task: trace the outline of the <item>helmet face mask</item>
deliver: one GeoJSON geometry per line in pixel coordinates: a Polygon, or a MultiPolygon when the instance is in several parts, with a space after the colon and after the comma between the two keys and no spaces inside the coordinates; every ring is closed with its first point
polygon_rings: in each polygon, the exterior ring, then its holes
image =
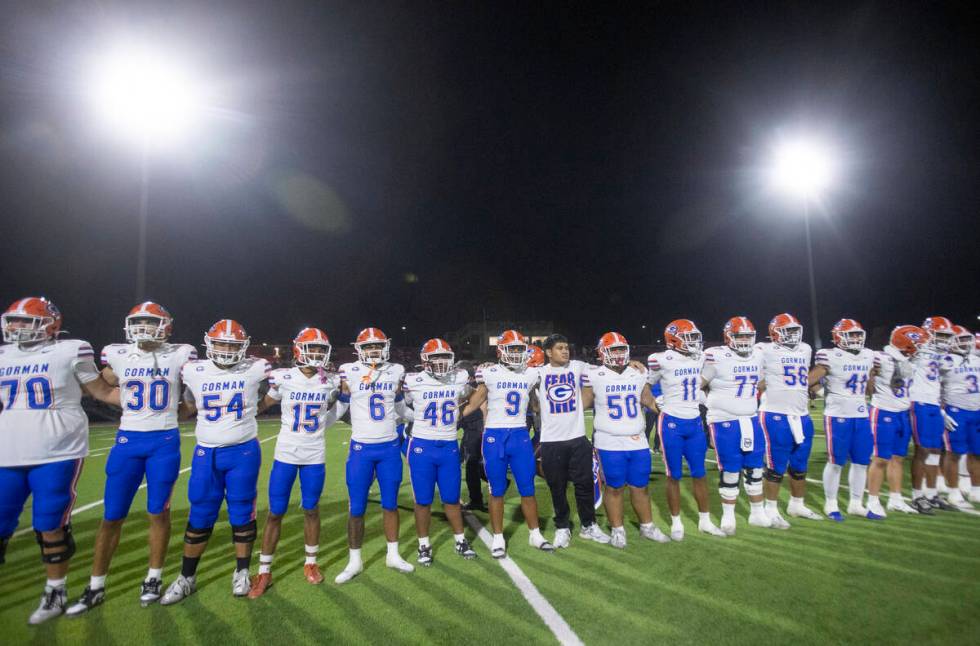
{"type": "Polygon", "coordinates": [[[524,343],[511,343],[506,345],[498,345],[498,354],[500,363],[511,368],[520,370],[526,366],[529,356],[528,349],[528,345],[524,343]]]}
{"type": "Polygon", "coordinates": [[[968,356],[973,352],[975,344],[975,336],[965,328],[958,325],[954,329],[954,337],[951,346],[951,351],[962,356],[968,356]]]}
{"type": "Polygon", "coordinates": [[[387,361],[389,357],[390,341],[386,340],[384,341],[372,341],[355,344],[356,351],[360,362],[370,365],[375,365],[383,363],[387,361]]]}
{"type": "Polygon", "coordinates": [[[677,348],[681,352],[692,355],[699,355],[703,349],[703,341],[701,333],[698,331],[692,331],[690,332],[684,332],[677,335],[682,341],[681,347],[677,348]]]}
{"type": "Polygon", "coordinates": [[[737,332],[730,335],[729,347],[733,350],[740,354],[745,355],[751,352],[755,344],[756,338],[756,334],[753,332],[737,332]]]}
{"type": "Polygon", "coordinates": [[[323,368],[328,364],[332,348],[330,344],[319,341],[312,341],[308,342],[299,342],[294,344],[294,353],[296,365],[303,367],[318,368],[323,368]]]}
{"type": "Polygon", "coordinates": [[[125,324],[125,328],[126,338],[128,342],[133,343],[161,342],[166,341],[169,335],[167,323],[163,318],[145,314],[127,316],[125,324]]]}
{"type": "Polygon", "coordinates": [[[952,350],[955,342],[955,336],[953,333],[946,331],[932,331],[930,339],[930,346],[934,349],[940,352],[948,352],[952,350]]]}
{"type": "Polygon", "coordinates": [[[774,340],[777,344],[792,348],[797,347],[802,340],[803,331],[802,326],[795,324],[791,324],[782,327],[776,328],[777,336],[774,340]]]}
{"type": "Polygon", "coordinates": [[[247,349],[249,345],[249,340],[241,341],[237,340],[215,339],[205,336],[206,355],[212,362],[220,367],[230,367],[236,365],[244,360],[247,349]]]}
{"type": "Polygon", "coordinates": [[[611,368],[619,368],[624,367],[629,363],[630,357],[630,350],[629,345],[617,344],[616,345],[600,346],[600,354],[604,365],[611,368]]]}
{"type": "Polygon", "coordinates": [[[424,370],[431,376],[438,379],[443,379],[452,372],[455,365],[454,353],[441,351],[439,352],[427,353],[422,355],[422,361],[424,370]]]}
{"type": "Polygon", "coordinates": [[[50,317],[39,317],[11,314],[2,314],[2,320],[3,342],[20,345],[36,343],[48,339],[49,335],[47,331],[48,327],[54,323],[54,319],[50,317]]]}

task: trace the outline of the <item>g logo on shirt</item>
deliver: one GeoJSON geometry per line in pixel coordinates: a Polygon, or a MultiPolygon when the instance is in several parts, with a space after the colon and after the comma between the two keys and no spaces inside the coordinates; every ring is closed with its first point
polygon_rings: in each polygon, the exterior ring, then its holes
{"type": "Polygon", "coordinates": [[[575,389],[567,383],[556,383],[548,387],[547,392],[547,396],[549,400],[555,403],[563,403],[572,399],[575,393],[575,389]]]}

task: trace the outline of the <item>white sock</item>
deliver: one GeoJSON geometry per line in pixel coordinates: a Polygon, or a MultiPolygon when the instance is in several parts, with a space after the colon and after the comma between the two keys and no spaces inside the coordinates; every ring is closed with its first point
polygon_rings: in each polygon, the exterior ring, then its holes
{"type": "MultiPolygon", "coordinates": [[[[722,507],[722,520],[735,520],[735,505],[729,504],[723,502],[722,507]]],[[[703,515],[701,519],[705,519],[703,515]]],[[[710,517],[706,519],[707,521],[710,517]]]]}
{"type": "Polygon", "coordinates": [[[964,501],[962,494],[958,488],[952,488],[947,495],[949,501],[955,503],[964,501]]]}
{"type": "Polygon", "coordinates": [[[859,502],[863,500],[867,478],[867,465],[861,465],[852,463],[850,467],[848,480],[850,489],[850,496],[851,500],[859,502]]]}
{"type": "Polygon", "coordinates": [[[530,536],[535,539],[538,540],[544,540],[544,539],[541,533],[540,528],[535,528],[530,530],[530,536]]]}
{"type": "Polygon", "coordinates": [[[462,533],[458,534],[454,534],[454,539],[456,543],[459,543],[465,541],[465,535],[462,533]]]}
{"type": "Polygon", "coordinates": [[[911,495],[913,500],[923,497],[923,493],[921,489],[919,489],[913,488],[911,491],[911,495]]]}
{"type": "Polygon", "coordinates": [[[805,506],[805,499],[802,497],[795,497],[791,496],[788,506],[794,508],[800,508],[805,506]]]}
{"type": "Polygon", "coordinates": [[[104,588],[107,575],[98,576],[92,575],[90,578],[90,583],[89,585],[92,590],[98,590],[104,588]]]}
{"type": "Polygon", "coordinates": [[[711,523],[711,520],[709,512],[699,512],[699,521],[702,523],[711,523]]]}
{"type": "Polygon", "coordinates": [[[944,474],[938,474],[937,477],[936,487],[939,489],[947,488],[947,485],[944,474]]]}
{"type": "Polygon", "coordinates": [[[505,539],[503,533],[493,534],[492,543],[493,548],[501,548],[505,546],[505,539]]]}
{"type": "Polygon", "coordinates": [[[401,558],[398,552],[398,541],[388,541],[387,544],[387,556],[390,558],[401,558]]]}
{"type": "Polygon", "coordinates": [[[764,507],[766,512],[770,515],[779,515],[778,500],[772,500],[766,499],[764,502],[764,507]]]}
{"type": "Polygon", "coordinates": [[[425,547],[430,547],[429,537],[427,536],[425,537],[419,537],[418,540],[419,546],[424,548],[425,547]]]}
{"type": "MultiPolygon", "coordinates": [[[[654,522],[648,523],[641,523],[639,528],[648,530],[654,528],[654,522]]],[[[623,525],[611,528],[615,531],[625,531],[623,525]]]]}
{"type": "Polygon", "coordinates": [[[259,559],[259,567],[258,574],[267,574],[271,573],[271,566],[273,559],[273,555],[269,554],[260,554],[259,559]]]}
{"type": "Polygon", "coordinates": [[[316,564],[317,562],[318,545],[305,545],[305,558],[304,565],[316,564]]]}
{"type": "Polygon", "coordinates": [[[839,465],[835,465],[828,462],[825,466],[822,477],[825,496],[825,506],[830,511],[838,511],[838,495],[842,469],[839,465]]]}
{"type": "Polygon", "coordinates": [[[353,549],[349,549],[349,562],[348,566],[355,568],[362,565],[361,554],[361,548],[353,549]]]}
{"type": "Polygon", "coordinates": [[[672,529],[683,529],[683,524],[680,515],[676,515],[671,517],[672,521],[671,526],[672,524],[672,529]]]}
{"type": "Polygon", "coordinates": [[[937,489],[934,487],[931,488],[927,486],[924,490],[925,495],[929,500],[937,496],[937,489]]]}
{"type": "Polygon", "coordinates": [[[750,509],[753,513],[757,512],[761,512],[764,510],[764,506],[763,502],[754,502],[750,501],[750,509]]]}
{"type": "Polygon", "coordinates": [[[66,583],[66,577],[58,579],[47,579],[46,586],[56,589],[65,587],[66,583]]]}
{"type": "Polygon", "coordinates": [[[904,501],[900,492],[889,492],[889,503],[900,503],[904,501]]]}
{"type": "Polygon", "coordinates": [[[152,579],[162,580],[162,576],[163,568],[149,568],[147,575],[145,580],[148,581],[152,579]]]}

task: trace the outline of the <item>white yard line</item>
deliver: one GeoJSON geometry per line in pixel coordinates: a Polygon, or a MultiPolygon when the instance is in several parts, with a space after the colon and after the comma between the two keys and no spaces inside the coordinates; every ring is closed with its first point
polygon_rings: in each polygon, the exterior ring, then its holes
{"type": "MultiPolygon", "coordinates": [[[[540,592],[514,561],[508,555],[501,559],[496,559],[518,589],[534,610],[541,618],[561,645],[585,645],[582,641],[563,618],[540,592]]],[[[489,550],[492,544],[492,536],[488,531],[472,513],[466,513],[465,518],[470,527],[478,533],[479,537],[489,550]]]]}

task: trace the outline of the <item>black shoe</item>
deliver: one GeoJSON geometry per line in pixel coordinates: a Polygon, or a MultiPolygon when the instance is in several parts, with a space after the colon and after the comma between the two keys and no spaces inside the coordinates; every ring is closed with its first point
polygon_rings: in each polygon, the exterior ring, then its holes
{"type": "Polygon", "coordinates": [[[929,504],[938,509],[945,511],[959,511],[959,509],[949,503],[944,499],[938,495],[928,500],[929,504]]]}
{"type": "Polygon", "coordinates": [[[162,580],[154,578],[148,580],[144,580],[141,585],[140,596],[140,603],[142,607],[146,607],[158,601],[162,595],[162,580]]]}
{"type": "Polygon", "coordinates": [[[104,602],[105,598],[105,588],[94,590],[89,586],[86,586],[82,595],[79,600],[66,609],[66,616],[71,617],[76,617],[85,613],[104,602]]]}
{"type": "Polygon", "coordinates": [[[431,565],[433,561],[431,546],[420,546],[418,549],[417,563],[422,566],[427,567],[431,565]]]}
{"type": "Polygon", "coordinates": [[[927,515],[936,515],[933,507],[927,499],[923,497],[919,497],[912,500],[911,506],[920,514],[927,515]]]}
{"type": "Polygon", "coordinates": [[[468,542],[465,540],[460,541],[455,544],[455,549],[457,554],[467,560],[473,559],[477,557],[477,553],[473,550],[468,542]]]}
{"type": "Polygon", "coordinates": [[[472,501],[472,500],[461,506],[464,511],[479,511],[484,513],[488,511],[486,504],[481,501],[472,501]]]}

